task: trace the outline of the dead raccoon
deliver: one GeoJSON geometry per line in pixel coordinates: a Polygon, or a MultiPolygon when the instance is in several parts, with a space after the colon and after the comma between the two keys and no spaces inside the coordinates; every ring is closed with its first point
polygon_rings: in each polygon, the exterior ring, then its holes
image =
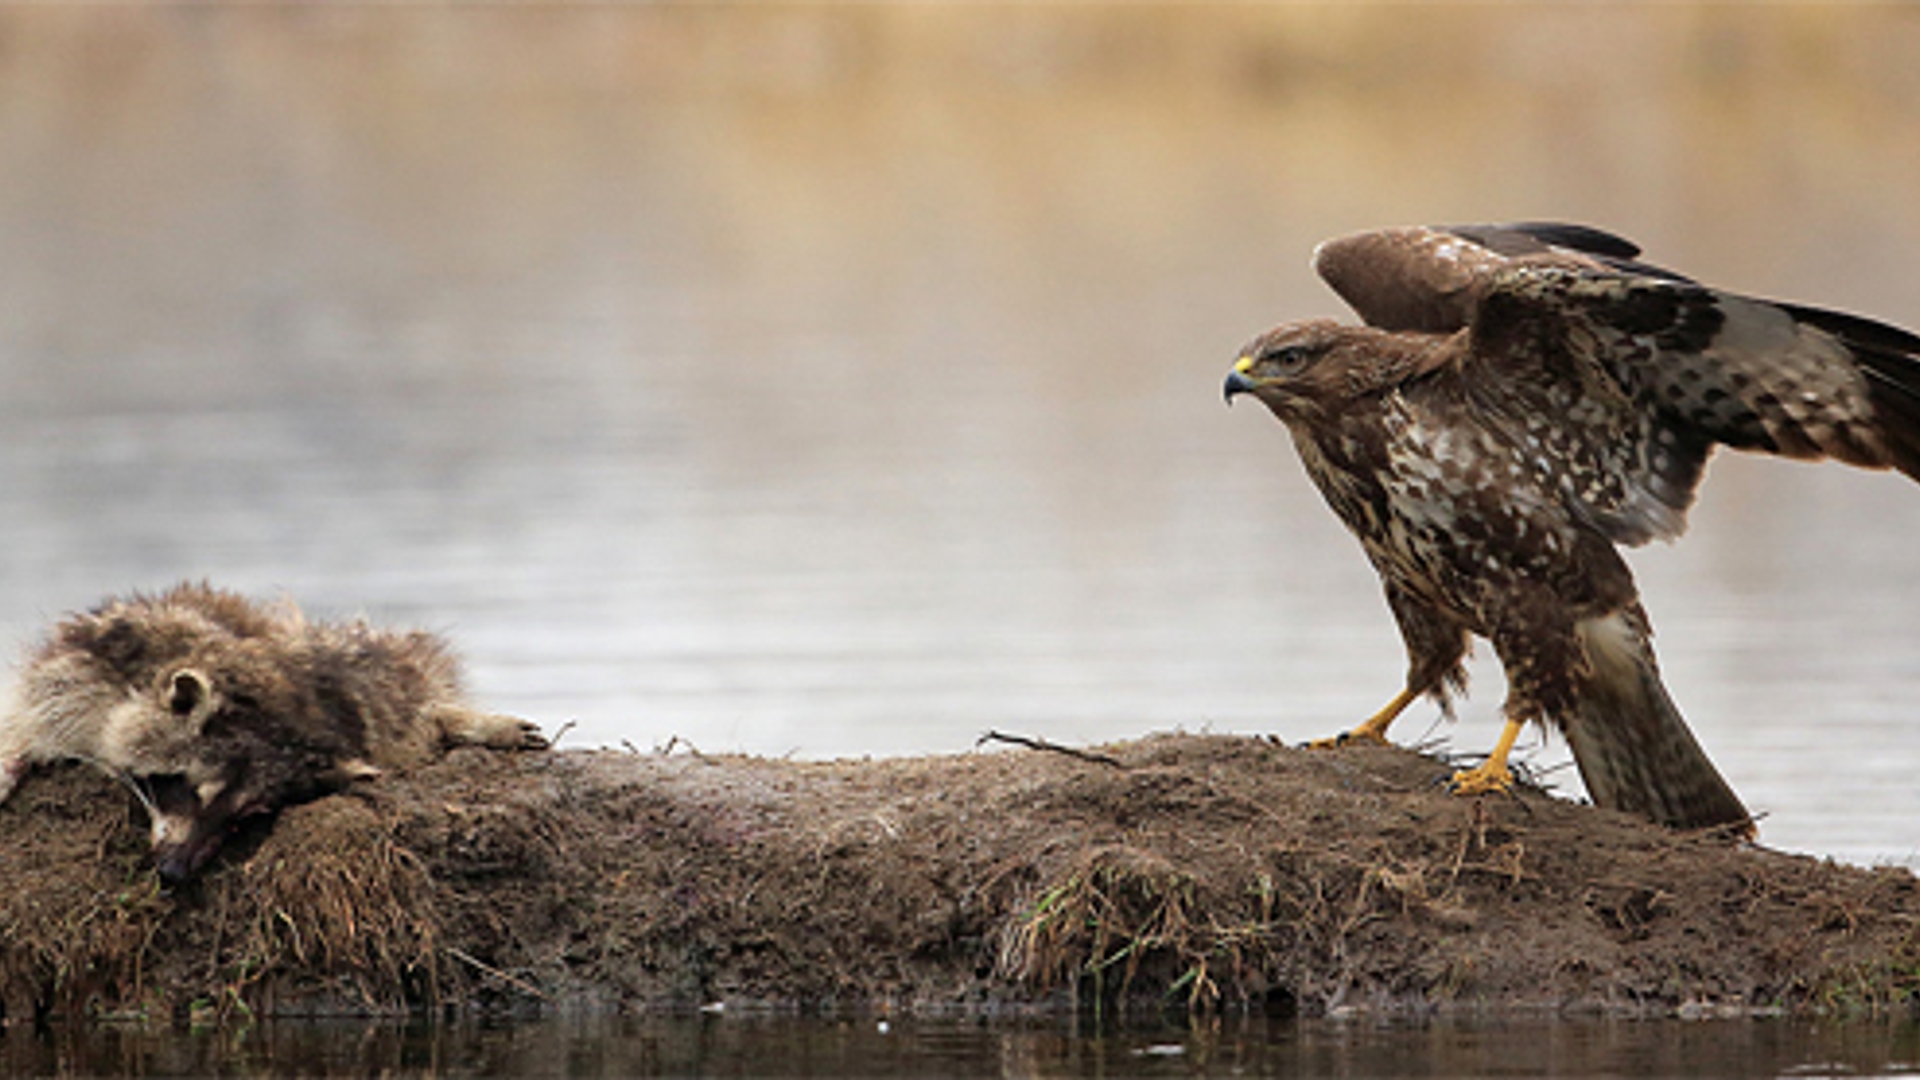
{"type": "Polygon", "coordinates": [[[309,622],[290,601],[268,606],[207,585],[183,584],[158,595],[114,599],[60,622],[22,670],[13,703],[0,719],[0,801],[33,763],[66,758],[85,759],[128,781],[149,808],[157,867],[167,880],[184,880],[204,863],[236,825],[337,790],[355,780],[431,759],[453,743],[536,750],[547,743],[528,721],[472,709],[460,690],[457,660],[442,639],[424,632],[387,630],[356,622],[309,622]]]}

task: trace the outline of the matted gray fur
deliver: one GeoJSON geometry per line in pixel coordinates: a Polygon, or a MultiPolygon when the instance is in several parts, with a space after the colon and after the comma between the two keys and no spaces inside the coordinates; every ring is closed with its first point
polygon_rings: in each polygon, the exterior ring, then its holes
{"type": "Polygon", "coordinates": [[[0,721],[0,802],[35,763],[84,759],[127,782],[152,814],[154,854],[162,876],[180,881],[199,869],[238,824],[393,769],[433,759],[453,744],[473,744],[505,749],[541,749],[548,744],[528,721],[475,709],[461,690],[458,660],[444,640],[428,632],[379,628],[362,621],[310,621],[289,599],[267,604],[204,584],[183,583],[158,594],[114,598],[60,621],[26,659],[0,721]]]}

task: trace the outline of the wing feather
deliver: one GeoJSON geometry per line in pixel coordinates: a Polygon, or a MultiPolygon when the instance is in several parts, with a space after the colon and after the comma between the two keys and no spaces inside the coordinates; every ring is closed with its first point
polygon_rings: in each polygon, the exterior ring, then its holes
{"type": "Polygon", "coordinates": [[[1893,467],[1920,480],[1920,335],[1850,314],[1750,298],[1702,286],[1681,275],[1640,261],[1640,248],[1629,240],[1588,226],[1550,222],[1383,229],[1329,240],[1316,249],[1313,268],[1368,323],[1384,330],[1450,334],[1471,328],[1462,377],[1484,417],[1529,451],[1552,483],[1614,540],[1629,544],[1678,535],[1711,451],[1718,445],[1803,459],[1828,457],[1867,468],[1893,467]]]}
{"type": "Polygon", "coordinates": [[[1805,459],[1829,457],[1867,468],[1895,467],[1920,479],[1920,339],[1898,328],[1835,312],[1744,297],[1673,279],[1547,264],[1513,264],[1484,281],[1472,325],[1470,386],[1509,426],[1557,428],[1576,448],[1560,484],[1611,537],[1627,544],[1679,533],[1711,449],[1717,444],[1805,459]]]}
{"type": "Polygon", "coordinates": [[[1480,295],[1496,275],[1515,263],[1558,266],[1591,271],[1613,271],[1678,282],[1688,280],[1670,271],[1637,261],[1641,249],[1631,241],[1589,226],[1549,222],[1524,222],[1508,224],[1393,228],[1362,233],[1326,241],[1314,250],[1313,269],[1369,324],[1382,329],[1449,333],[1466,327],[1480,295]]]}

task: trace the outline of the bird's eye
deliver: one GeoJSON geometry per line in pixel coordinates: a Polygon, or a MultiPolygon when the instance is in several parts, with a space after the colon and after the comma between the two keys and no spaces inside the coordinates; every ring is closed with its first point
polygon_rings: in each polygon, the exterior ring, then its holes
{"type": "Polygon", "coordinates": [[[1297,346],[1284,346],[1272,350],[1261,358],[1266,365],[1284,370],[1298,369],[1308,359],[1306,351],[1297,346]]]}

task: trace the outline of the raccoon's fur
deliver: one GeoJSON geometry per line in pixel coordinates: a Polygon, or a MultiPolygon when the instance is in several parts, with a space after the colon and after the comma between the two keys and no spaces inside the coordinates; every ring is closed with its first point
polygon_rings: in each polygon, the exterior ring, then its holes
{"type": "Polygon", "coordinates": [[[33,763],[68,758],[85,759],[130,783],[152,814],[154,852],[161,874],[173,881],[188,877],[213,854],[234,825],[337,790],[356,779],[431,759],[452,743],[534,749],[547,745],[533,725],[516,718],[478,711],[466,702],[459,685],[458,662],[444,641],[427,632],[382,630],[362,622],[311,622],[290,602],[267,605],[203,584],[183,584],[157,595],[115,599],[61,621],[23,666],[12,703],[0,718],[0,801],[33,763]]]}

